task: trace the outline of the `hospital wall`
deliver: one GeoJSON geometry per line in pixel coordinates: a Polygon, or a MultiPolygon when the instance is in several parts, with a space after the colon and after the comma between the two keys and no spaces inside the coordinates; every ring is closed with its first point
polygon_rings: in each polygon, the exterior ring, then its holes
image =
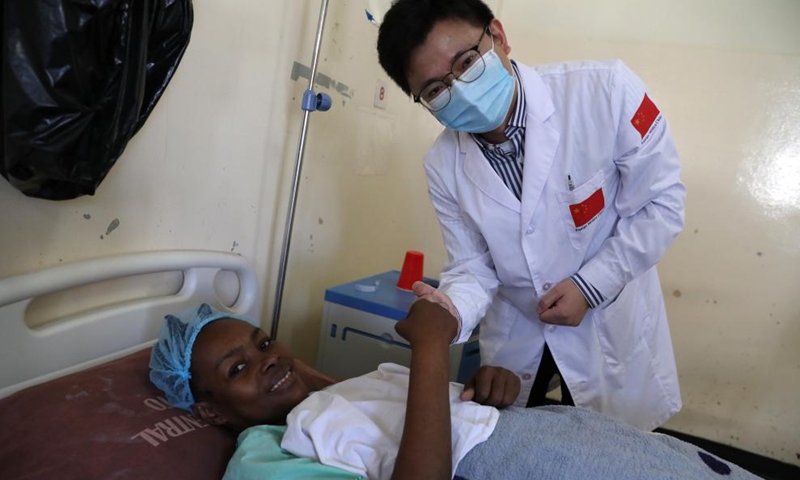
{"type": "MultiPolygon", "coordinates": [[[[565,0],[561,2],[497,0],[489,2],[505,25],[515,59],[528,64],[585,58],[620,57],[645,80],[669,122],[682,155],[688,193],[686,228],[660,266],[684,398],[684,410],[666,426],[729,444],[800,465],[800,350],[793,348],[800,337],[800,246],[800,137],[800,33],[794,27],[800,18],[797,2],[773,0],[757,2],[716,0],[659,2],[565,0]]],[[[233,251],[253,260],[263,279],[263,326],[269,327],[284,222],[302,115],[299,106],[312,50],[320,1],[195,0],[195,28],[186,56],[157,108],[94,196],[56,203],[26,198],[0,181],[0,276],[121,252],[185,248],[233,251]],[[120,225],[109,231],[114,218],[120,225]]],[[[428,197],[420,159],[441,128],[427,113],[404,97],[379,68],[374,50],[377,29],[365,19],[362,0],[331,1],[321,52],[319,90],[332,95],[333,109],[311,115],[279,336],[305,361],[315,360],[325,287],[399,267],[406,249],[426,252],[426,275],[436,276],[446,257],[428,197]],[[373,107],[377,80],[388,84],[387,109],[373,107]]]]}
{"type": "Polygon", "coordinates": [[[281,110],[288,94],[288,67],[276,68],[276,60],[284,39],[297,36],[296,26],[284,21],[297,11],[282,2],[234,1],[193,0],[195,20],[191,41],[176,74],[141,131],[133,139],[94,195],[57,203],[25,197],[0,180],[0,274],[5,276],[74,261],[127,252],[186,248],[235,252],[259,261],[262,269],[266,268],[265,252],[269,251],[269,229],[275,213],[278,183],[286,134],[285,112],[281,110]]]}
{"type": "MultiPolygon", "coordinates": [[[[685,408],[665,426],[800,465],[800,351],[795,347],[800,337],[800,169],[800,32],[800,3],[786,1],[747,2],[718,0],[663,2],[573,0],[562,2],[504,0],[489,2],[506,27],[514,59],[531,64],[590,58],[621,58],[643,78],[670,123],[682,157],[688,193],[685,229],[660,266],[685,408]]],[[[377,31],[361,18],[364,1],[332,1],[320,71],[356,91],[327,113],[314,115],[300,200],[290,269],[282,335],[310,357],[315,352],[324,287],[399,266],[404,250],[414,248],[426,252],[426,274],[435,275],[444,260],[440,236],[429,206],[420,163],[422,154],[440,128],[392,86],[386,111],[372,107],[376,80],[387,78],[375,64],[374,44],[377,31]]],[[[317,12],[310,6],[305,18],[304,52],[310,52],[317,12]]],[[[301,117],[293,104],[289,109],[291,137],[295,138],[301,117]]],[[[285,164],[292,162],[295,149],[288,149],[285,164]]],[[[298,95],[304,86],[294,85],[298,95]]]]}
{"type": "MultiPolygon", "coordinates": [[[[0,179],[0,277],[114,254],[169,249],[203,249],[241,254],[257,265],[263,293],[262,324],[269,329],[278,262],[301,121],[300,98],[305,90],[320,6],[320,1],[193,0],[195,21],[188,49],[162,99],[93,196],[58,202],[28,198],[0,179]]],[[[406,249],[419,249],[427,254],[426,274],[434,276],[440,271],[444,254],[436,221],[428,201],[420,157],[438,133],[438,123],[399,94],[379,68],[374,50],[377,28],[366,20],[362,1],[331,1],[322,48],[317,90],[331,94],[334,104],[330,112],[312,114],[295,226],[280,335],[305,361],[314,362],[324,288],[353,278],[400,267],[406,249]],[[388,110],[372,108],[376,79],[382,78],[390,89],[388,110]]],[[[175,276],[131,282],[136,295],[166,293],[180,287],[175,276]]],[[[81,311],[81,305],[57,305],[52,310],[59,313],[81,311]]]]}
{"type": "Polygon", "coordinates": [[[669,123],[683,161],[683,180],[687,185],[686,227],[659,266],[679,372],[684,408],[665,426],[800,465],[800,294],[800,110],[800,3],[786,0],[752,2],[715,0],[662,2],[566,0],[562,2],[505,0],[499,13],[511,41],[513,59],[536,64],[591,58],[621,58],[645,81],[669,123]]]}

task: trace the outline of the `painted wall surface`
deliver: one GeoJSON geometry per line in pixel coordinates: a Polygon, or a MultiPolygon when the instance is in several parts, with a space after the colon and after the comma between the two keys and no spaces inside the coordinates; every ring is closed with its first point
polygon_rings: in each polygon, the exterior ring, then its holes
{"type": "MultiPolygon", "coordinates": [[[[59,203],[30,199],[0,180],[0,276],[4,277],[55,265],[119,253],[171,249],[205,249],[239,253],[255,263],[263,281],[263,325],[270,326],[276,276],[302,115],[299,102],[307,84],[320,1],[287,2],[194,0],[195,21],[191,42],[172,82],[142,130],[134,137],[95,195],[59,203]]],[[[406,249],[416,249],[427,252],[426,275],[437,276],[444,254],[436,221],[429,203],[420,158],[441,128],[428,114],[405,98],[380,70],[374,48],[377,29],[367,21],[360,1],[331,1],[319,68],[317,90],[331,94],[335,105],[330,112],[312,114],[287,281],[281,339],[293,345],[301,359],[314,362],[325,287],[400,266],[406,249]],[[380,77],[388,88],[388,109],[380,110],[372,107],[376,82],[380,77]]]]}
{"type": "Polygon", "coordinates": [[[255,0],[232,3],[195,0],[195,26],[185,57],[157,107],[94,195],[64,202],[51,202],[24,197],[4,181],[0,183],[0,275],[7,276],[42,267],[124,252],[185,248],[240,252],[248,258],[261,258],[263,267],[269,246],[262,231],[268,229],[275,212],[276,171],[280,168],[285,137],[283,112],[274,111],[288,93],[288,68],[274,64],[284,36],[293,37],[295,32],[282,23],[289,7],[280,2],[267,9],[266,3],[255,0]]]}
{"type": "Polygon", "coordinates": [[[622,58],[646,83],[669,122],[683,161],[683,179],[687,186],[686,227],[659,266],[668,311],[685,407],[666,427],[722,442],[800,466],[800,296],[800,128],[800,29],[800,3],[788,1],[698,1],[657,2],[567,0],[562,2],[504,0],[499,15],[511,40],[512,58],[531,64],[598,58],[622,58]]]}
{"type": "MultiPolygon", "coordinates": [[[[800,465],[800,353],[800,302],[795,294],[800,283],[800,129],[800,31],[793,27],[800,18],[800,3],[785,1],[750,2],[682,1],[666,4],[618,0],[600,3],[581,0],[562,2],[502,0],[490,3],[511,37],[513,58],[531,64],[591,58],[622,58],[648,85],[670,123],[683,159],[683,178],[688,187],[687,226],[660,265],[685,405],[667,427],[729,444],[788,462],[800,465]]],[[[427,199],[420,159],[440,128],[391,85],[387,111],[372,108],[376,79],[387,79],[376,63],[374,48],[377,31],[361,19],[361,1],[333,2],[323,44],[321,72],[351,87],[353,95],[330,112],[314,115],[298,211],[281,335],[310,358],[315,350],[325,287],[400,266],[404,249],[417,248],[427,253],[426,275],[436,275],[444,260],[438,229],[427,199]]],[[[317,12],[306,12],[304,50],[309,58],[317,12]]],[[[300,118],[293,105],[289,110],[291,134],[296,136],[300,118]]],[[[294,151],[289,150],[283,165],[293,162],[294,151]]],[[[297,96],[305,86],[295,85],[297,96]]]]}
{"type": "MultiPolygon", "coordinates": [[[[380,69],[374,47],[377,29],[367,21],[361,2],[330,2],[319,62],[317,91],[331,94],[334,104],[330,111],[311,115],[295,221],[279,334],[281,340],[291,343],[300,358],[313,362],[317,351],[325,288],[400,266],[405,250],[418,249],[427,252],[443,252],[436,222],[428,203],[421,156],[436,134],[435,122],[404,99],[380,69]],[[387,82],[389,108],[382,110],[373,107],[376,80],[380,78],[387,82]]],[[[284,225],[302,120],[299,102],[308,84],[308,72],[294,81],[287,75],[290,94],[280,106],[288,146],[283,153],[273,231],[270,280],[265,300],[265,319],[271,319],[274,293],[284,225]]],[[[299,54],[284,59],[298,71],[310,66],[319,11],[319,2],[309,2],[293,19],[299,54]]],[[[442,266],[428,262],[427,273],[436,274],[442,266]]]]}
{"type": "MultiPolygon", "coordinates": [[[[687,226],[660,266],[684,397],[684,410],[667,426],[800,465],[800,349],[800,301],[795,293],[800,285],[800,129],[800,43],[798,3],[787,0],[752,1],[682,0],[676,2],[497,0],[490,3],[504,23],[513,46],[512,58],[531,64],[585,58],[620,57],[645,80],[670,123],[684,162],[684,180],[688,186],[687,226]]],[[[264,280],[263,326],[269,327],[281,241],[302,116],[299,105],[307,79],[320,3],[316,0],[285,2],[195,0],[196,25],[185,58],[159,105],[94,196],[58,203],[29,199],[0,181],[0,276],[114,253],[179,248],[235,251],[254,261],[264,280]],[[109,233],[109,225],[117,218],[120,225],[109,233]]],[[[318,89],[333,96],[332,111],[312,114],[279,334],[304,361],[315,361],[325,288],[400,266],[406,249],[426,252],[426,275],[437,276],[445,257],[439,229],[427,196],[421,157],[441,129],[436,121],[393,86],[378,65],[375,50],[377,29],[366,21],[361,0],[331,1],[319,65],[318,89]],[[388,109],[372,106],[378,79],[388,84],[388,109]]]]}

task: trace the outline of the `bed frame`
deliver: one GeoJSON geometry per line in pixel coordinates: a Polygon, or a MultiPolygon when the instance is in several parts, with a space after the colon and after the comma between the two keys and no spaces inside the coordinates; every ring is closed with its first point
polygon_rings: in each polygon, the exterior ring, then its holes
{"type": "Polygon", "coordinates": [[[257,322],[259,317],[258,282],[254,270],[242,256],[228,253],[201,251],[159,251],[108,257],[59,266],[0,280],[0,399],[18,390],[106,362],[150,346],[157,337],[164,315],[206,302],[218,310],[249,316],[257,322]],[[86,286],[99,285],[102,292],[103,282],[149,274],[170,274],[179,271],[177,291],[81,307],[76,313],[74,306],[92,295],[82,295],[79,289],[73,294],[50,299],[52,311],[69,311],[72,303],[72,312],[57,316],[41,326],[30,327],[28,319],[33,301],[62,291],[86,286]]]}

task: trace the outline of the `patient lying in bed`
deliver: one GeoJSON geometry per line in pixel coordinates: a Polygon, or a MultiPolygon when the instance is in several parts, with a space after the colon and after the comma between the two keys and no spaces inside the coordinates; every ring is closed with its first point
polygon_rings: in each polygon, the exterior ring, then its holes
{"type": "Polygon", "coordinates": [[[502,410],[461,399],[462,387],[448,382],[448,347],[457,330],[456,322],[445,309],[426,301],[418,301],[396,329],[412,346],[411,369],[386,363],[373,373],[339,383],[293,359],[288,350],[245,321],[212,311],[207,305],[178,316],[168,316],[151,358],[151,379],[174,405],[191,411],[205,421],[240,431],[237,450],[228,466],[225,479],[335,479],[344,478],[397,479],[448,479],[607,478],[622,479],[693,478],[755,478],[752,474],[677,439],[638,430],[591,411],[574,407],[510,408],[502,410]]]}

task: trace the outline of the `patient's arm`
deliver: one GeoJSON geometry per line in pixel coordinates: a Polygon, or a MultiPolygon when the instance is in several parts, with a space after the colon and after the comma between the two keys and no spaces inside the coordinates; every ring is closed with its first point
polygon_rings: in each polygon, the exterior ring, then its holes
{"type": "Polygon", "coordinates": [[[407,408],[403,433],[393,474],[392,480],[448,480],[452,478],[452,456],[449,393],[449,346],[457,332],[458,322],[444,307],[421,299],[413,304],[408,316],[396,325],[396,331],[410,342],[412,351],[407,408]]]}

